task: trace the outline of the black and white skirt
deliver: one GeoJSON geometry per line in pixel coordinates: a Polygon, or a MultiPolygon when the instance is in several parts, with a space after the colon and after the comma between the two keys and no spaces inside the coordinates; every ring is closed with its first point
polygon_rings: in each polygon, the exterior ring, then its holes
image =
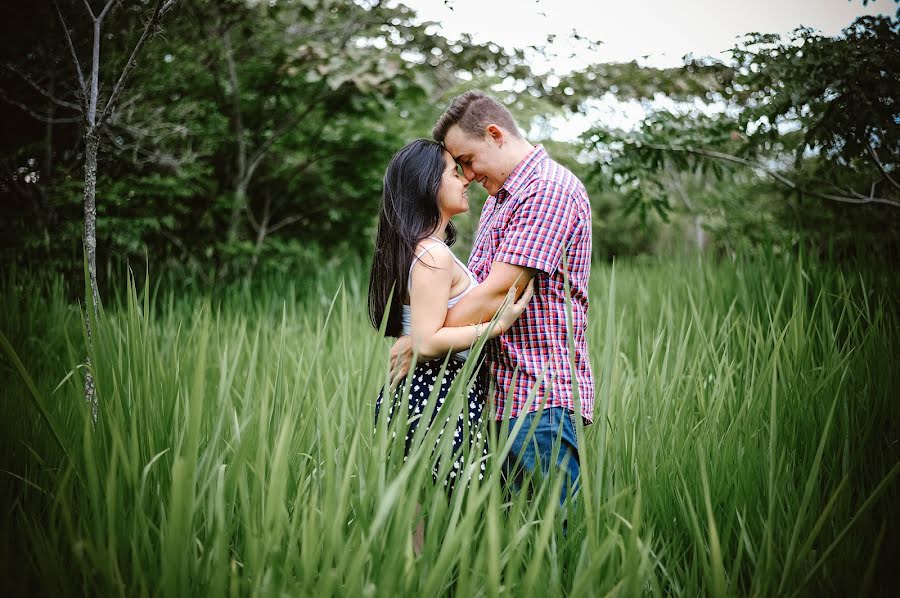
{"type": "MultiPolygon", "coordinates": [[[[477,377],[468,393],[466,415],[460,412],[455,422],[451,422],[452,415],[448,415],[442,409],[452,383],[463,367],[464,361],[452,358],[448,362],[439,390],[435,396],[437,403],[431,413],[429,429],[436,424],[441,425],[436,444],[440,442],[444,433],[451,429],[454,433],[452,451],[454,459],[447,478],[442,482],[451,490],[465,467],[465,458],[462,449],[464,439],[468,439],[469,447],[481,447],[481,456],[486,457],[488,450],[485,433],[480,423],[487,394],[486,377],[483,373],[477,377]]],[[[443,358],[418,364],[413,372],[409,388],[405,445],[405,455],[409,454],[412,440],[423,414],[428,413],[428,401],[432,394],[443,364],[443,358]]],[[[401,391],[405,384],[401,384],[394,392],[393,399],[387,418],[388,425],[403,402],[401,391]]],[[[377,427],[383,398],[380,393],[375,406],[375,422],[377,427]]],[[[479,480],[483,479],[486,459],[482,457],[478,474],[479,480]]],[[[437,484],[439,462],[433,469],[433,476],[437,484]]]]}

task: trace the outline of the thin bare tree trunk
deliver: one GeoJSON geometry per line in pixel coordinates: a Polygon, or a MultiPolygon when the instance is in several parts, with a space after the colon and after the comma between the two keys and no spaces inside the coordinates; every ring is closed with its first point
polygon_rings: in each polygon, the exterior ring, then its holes
{"type": "Polygon", "coordinates": [[[87,261],[95,316],[99,315],[100,301],[97,279],[96,258],[97,245],[96,234],[96,192],[97,162],[99,146],[99,135],[95,128],[86,132],[85,159],[84,195],[84,249],[87,261]]]}
{"type": "Polygon", "coordinates": [[[75,70],[78,88],[81,92],[84,109],[85,139],[84,214],[84,248],[91,294],[92,309],[86,321],[88,350],[87,365],[85,380],[85,401],[91,405],[92,417],[95,423],[98,415],[98,401],[95,384],[91,371],[90,349],[93,343],[91,321],[97,322],[100,314],[100,299],[97,279],[96,256],[97,245],[96,232],[96,196],[97,168],[100,134],[114,108],[136,62],[137,57],[147,39],[153,35],[160,18],[176,4],[177,0],[157,0],[152,13],[121,72],[104,106],[101,110],[99,85],[101,28],[105,18],[121,0],[106,0],[100,15],[95,15],[90,3],[85,1],[85,6],[93,24],[93,32],[90,75],[89,80],[85,80],[72,38],[56,0],[51,0],[59,18],[75,70]]]}
{"type": "MultiPolygon", "coordinates": [[[[99,318],[100,299],[97,280],[96,257],[96,186],[97,160],[99,145],[98,131],[92,127],[86,132],[85,157],[84,200],[84,250],[87,262],[87,267],[92,297],[93,316],[95,321],[99,318]]],[[[85,400],[91,407],[93,421],[97,421],[98,411],[98,401],[94,382],[91,370],[91,361],[88,355],[85,382],[85,400]]],[[[89,347],[92,343],[91,317],[85,319],[89,347]]]]}
{"type": "MultiPolygon", "coordinates": [[[[93,16],[93,38],[90,79],[88,89],[85,138],[85,164],[83,206],[84,212],[84,229],[83,246],[92,301],[93,318],[95,322],[99,319],[100,306],[96,264],[96,194],[97,160],[99,148],[99,137],[97,128],[97,108],[99,96],[100,43],[102,19],[115,0],[110,0],[104,8],[99,19],[93,16]]],[[[93,345],[93,332],[91,328],[91,313],[86,319],[88,351],[84,393],[86,402],[90,406],[93,422],[97,422],[99,406],[95,383],[93,378],[90,351],[93,345]]]]}

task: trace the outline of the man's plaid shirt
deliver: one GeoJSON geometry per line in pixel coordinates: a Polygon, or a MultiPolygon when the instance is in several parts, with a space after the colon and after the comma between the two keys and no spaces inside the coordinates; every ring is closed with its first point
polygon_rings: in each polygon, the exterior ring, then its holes
{"type": "Polygon", "coordinates": [[[536,269],[535,294],[524,313],[507,332],[488,345],[488,361],[497,386],[495,396],[496,418],[519,416],[532,390],[537,388],[531,411],[539,408],[546,397],[548,406],[563,407],[575,413],[573,374],[577,384],[583,418],[593,421],[594,385],[587,350],[586,337],[591,248],[591,211],[585,187],[571,172],[551,159],[542,146],[537,146],[512,172],[499,192],[488,198],[481,215],[478,232],[468,265],[481,283],[485,280],[494,261],[536,269]],[[570,355],[563,262],[564,254],[569,280],[573,320],[574,355],[570,355]]]}

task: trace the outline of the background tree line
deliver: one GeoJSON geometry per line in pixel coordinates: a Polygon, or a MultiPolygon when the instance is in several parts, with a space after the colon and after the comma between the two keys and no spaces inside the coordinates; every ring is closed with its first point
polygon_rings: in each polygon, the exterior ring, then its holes
{"type": "MultiPolygon", "coordinates": [[[[600,64],[560,77],[532,72],[526,51],[507,52],[493,44],[443,38],[435,24],[418,22],[408,7],[375,1],[304,0],[267,2],[229,0],[175,3],[153,28],[98,137],[97,192],[97,240],[100,263],[143,262],[147,255],[156,269],[173,269],[206,281],[244,277],[261,270],[296,274],[328,257],[368,256],[384,167],[393,152],[411,138],[428,136],[433,121],[456,93],[473,86],[487,88],[509,103],[534,141],[543,142],[587,183],[595,212],[596,257],[667,252],[688,246],[722,254],[803,247],[836,259],[871,251],[897,256],[900,225],[898,18],[862,17],[833,39],[802,28],[787,38],[750,34],[726,62],[687,59],[683,68],[658,69],[629,64],[600,64]],[[648,116],[633,130],[621,131],[599,122],[578,141],[551,141],[544,122],[567,111],[591,114],[591,106],[610,94],[617,99],[643,101],[648,116]]],[[[83,226],[85,90],[74,82],[70,53],[91,56],[90,21],[83,1],[14,2],[7,6],[0,60],[0,211],[3,264],[60,270],[81,281],[83,226]],[[71,32],[71,50],[61,24],[60,14],[71,32]]],[[[116,2],[103,22],[100,96],[109,97],[117,73],[127,65],[137,37],[150,20],[155,2],[116,2]]],[[[471,231],[478,219],[470,216],[461,226],[471,231]]]]}

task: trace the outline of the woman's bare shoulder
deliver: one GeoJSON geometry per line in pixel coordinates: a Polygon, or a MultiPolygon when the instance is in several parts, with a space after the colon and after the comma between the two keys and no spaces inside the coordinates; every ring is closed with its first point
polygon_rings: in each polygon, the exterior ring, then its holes
{"type": "Polygon", "coordinates": [[[455,263],[453,256],[449,248],[442,243],[426,239],[420,242],[416,248],[416,254],[418,257],[416,264],[421,263],[431,268],[445,269],[450,270],[455,263]]]}

